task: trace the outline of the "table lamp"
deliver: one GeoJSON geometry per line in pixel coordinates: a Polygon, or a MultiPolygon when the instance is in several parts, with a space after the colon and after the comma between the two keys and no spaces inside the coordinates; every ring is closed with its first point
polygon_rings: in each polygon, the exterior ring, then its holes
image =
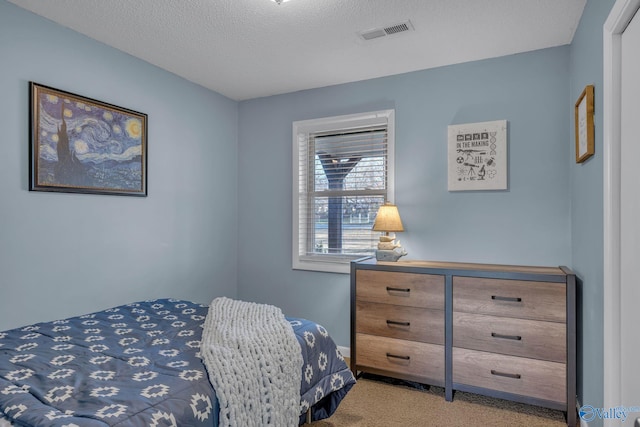
{"type": "Polygon", "coordinates": [[[376,259],[379,261],[396,261],[407,253],[401,246],[399,241],[395,242],[395,235],[390,236],[388,232],[400,232],[404,231],[403,225],[396,205],[387,202],[381,205],[376,216],[372,230],[386,233],[380,236],[377,250],[376,251],[376,259]]]}

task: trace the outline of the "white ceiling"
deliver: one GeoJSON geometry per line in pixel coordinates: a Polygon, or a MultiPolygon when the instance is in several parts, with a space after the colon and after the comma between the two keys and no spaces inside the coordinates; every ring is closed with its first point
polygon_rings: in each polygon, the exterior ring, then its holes
{"type": "Polygon", "coordinates": [[[242,100],[367,79],[568,44],[570,44],[587,0],[293,0],[279,5],[267,0],[8,0],[17,5],[233,99],[242,100]],[[357,34],[362,31],[392,25],[409,19],[415,30],[366,41],[357,34]]]}

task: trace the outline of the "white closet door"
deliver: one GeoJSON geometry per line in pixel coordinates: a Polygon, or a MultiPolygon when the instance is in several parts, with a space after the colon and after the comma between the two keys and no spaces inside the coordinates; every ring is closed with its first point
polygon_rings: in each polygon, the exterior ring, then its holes
{"type": "Polygon", "coordinates": [[[640,17],[637,13],[622,35],[621,110],[621,227],[621,281],[620,286],[621,296],[620,330],[621,346],[621,404],[627,406],[640,406],[640,370],[637,365],[640,360],[640,17]]]}

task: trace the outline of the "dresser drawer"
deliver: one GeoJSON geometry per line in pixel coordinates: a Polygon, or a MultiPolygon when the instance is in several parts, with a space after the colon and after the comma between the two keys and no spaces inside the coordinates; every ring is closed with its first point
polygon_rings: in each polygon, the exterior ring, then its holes
{"type": "Polygon", "coordinates": [[[437,309],[444,310],[444,276],[435,275],[367,270],[358,270],[356,276],[356,300],[398,305],[437,309]]]}
{"type": "Polygon", "coordinates": [[[565,363],[566,359],[566,325],[561,323],[472,314],[467,313],[453,312],[453,346],[504,354],[565,363]]]}
{"type": "Polygon", "coordinates": [[[357,301],[356,306],[357,321],[356,332],[389,337],[444,345],[444,311],[421,308],[357,301]]]}
{"type": "Polygon", "coordinates": [[[566,289],[564,283],[554,283],[527,281],[463,277],[455,276],[453,280],[453,310],[463,312],[559,322],[566,322],[566,289]]]}
{"type": "Polygon", "coordinates": [[[566,390],[566,365],[560,363],[510,356],[495,354],[479,351],[463,349],[453,347],[453,353],[452,374],[454,383],[463,384],[547,400],[562,404],[566,404],[567,395],[566,390]]]}
{"type": "Polygon", "coordinates": [[[375,336],[358,333],[356,337],[356,356],[358,366],[368,367],[418,379],[418,380],[444,382],[444,347],[439,345],[375,336]]]}

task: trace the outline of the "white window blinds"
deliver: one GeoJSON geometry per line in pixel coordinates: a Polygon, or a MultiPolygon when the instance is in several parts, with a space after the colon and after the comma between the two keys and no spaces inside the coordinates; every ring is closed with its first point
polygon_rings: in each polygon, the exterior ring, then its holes
{"type": "Polygon", "coordinates": [[[378,207],[387,200],[392,200],[393,118],[393,110],[297,122],[293,125],[294,143],[294,191],[293,268],[327,271],[349,272],[349,260],[373,254],[379,237],[371,229],[378,207]]]}

